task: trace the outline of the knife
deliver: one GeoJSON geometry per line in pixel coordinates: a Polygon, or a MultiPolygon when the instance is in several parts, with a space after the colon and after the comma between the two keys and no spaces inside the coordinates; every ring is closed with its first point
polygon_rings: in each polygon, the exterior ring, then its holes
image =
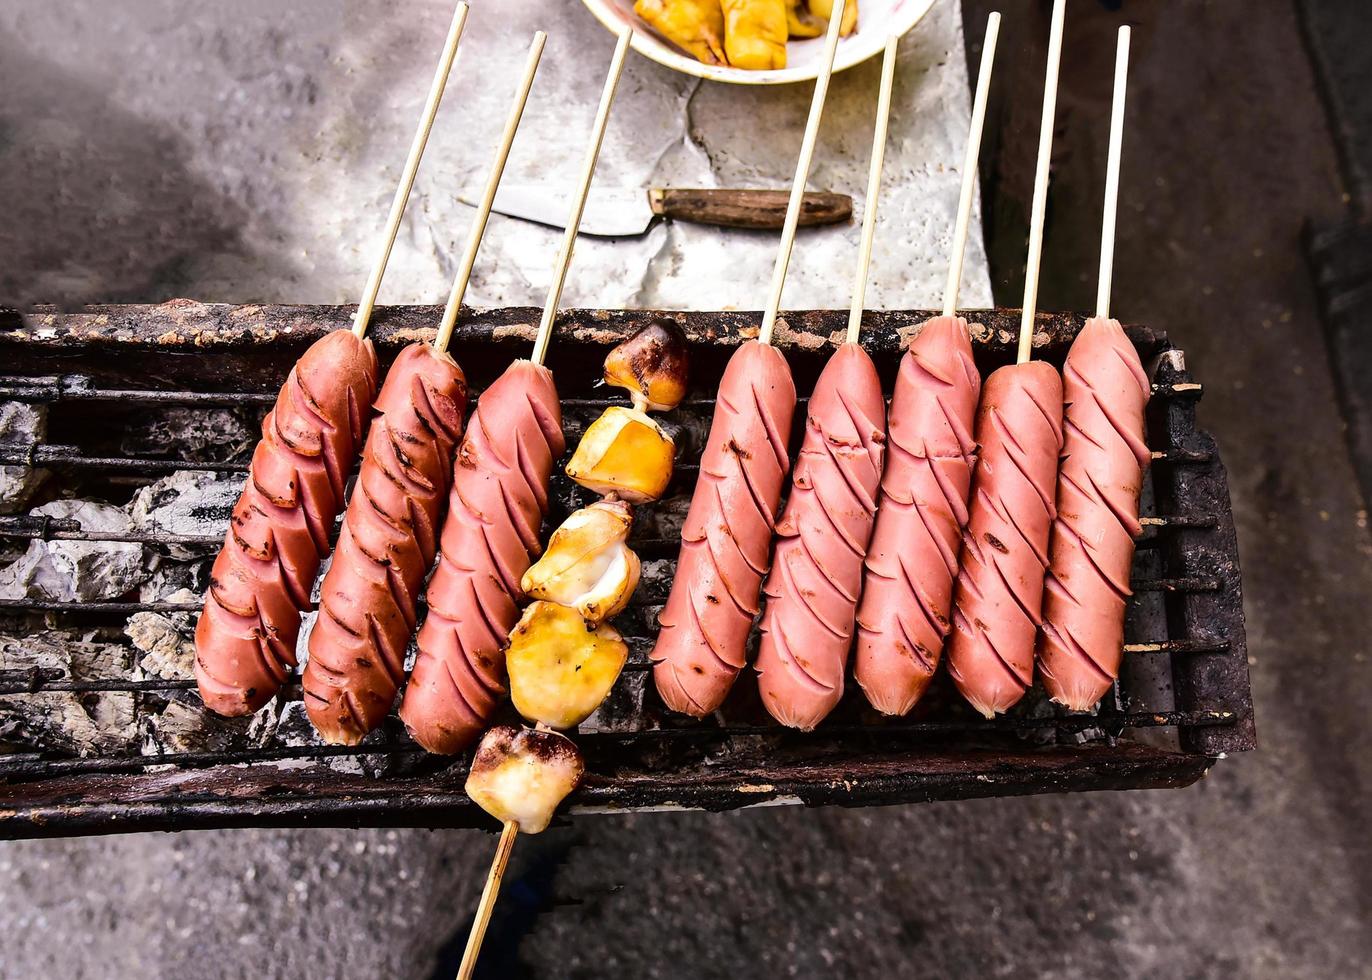
{"type": "MultiPolygon", "coordinates": [[[[790,192],[780,190],[633,188],[592,190],[588,198],[579,233],[597,237],[630,237],[644,234],[658,217],[733,228],[779,229],[783,226],[790,192]]],[[[503,185],[498,191],[492,209],[505,215],[560,228],[566,225],[567,205],[565,198],[539,185],[503,185]]],[[[851,196],[829,192],[804,193],[799,221],[802,227],[847,221],[853,212],[851,196]]],[[[483,189],[469,186],[458,191],[458,200],[467,205],[478,206],[483,189]]]]}

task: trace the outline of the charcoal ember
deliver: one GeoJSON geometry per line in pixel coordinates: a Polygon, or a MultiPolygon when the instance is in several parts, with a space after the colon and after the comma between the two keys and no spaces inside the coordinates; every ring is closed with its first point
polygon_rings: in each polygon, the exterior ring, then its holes
{"type": "MultiPolygon", "coordinates": [[[[157,711],[149,711],[142,720],[142,743],[139,750],[145,755],[187,752],[227,751],[255,747],[265,744],[270,738],[271,726],[264,726],[258,715],[236,718],[223,718],[206,710],[192,692],[189,697],[170,697],[157,711]]],[[[257,713],[272,713],[271,705],[257,713]]]]}
{"type": "Polygon", "coordinates": [[[142,533],[150,535],[163,534],[206,537],[205,544],[165,544],[156,546],[170,556],[182,560],[196,559],[216,553],[227,528],[232,509],[242,489],[242,478],[206,472],[181,470],[138,490],[130,505],[129,513],[134,526],[142,533]]]}
{"type": "MultiPolygon", "coordinates": [[[[0,444],[28,447],[45,439],[47,431],[47,406],[10,401],[0,403],[0,444]]],[[[26,466],[0,465],[0,514],[13,514],[24,510],[34,492],[47,476],[47,471],[26,466]]]]}
{"type": "MultiPolygon", "coordinates": [[[[139,743],[135,695],[129,692],[44,692],[0,697],[0,739],[17,741],[27,746],[86,755],[135,750],[139,743]]],[[[43,631],[22,637],[0,636],[0,675],[19,677],[36,672],[45,679],[88,680],[129,677],[133,652],[123,644],[86,642],[59,631],[43,631]]]]}
{"type": "Polygon", "coordinates": [[[121,447],[124,453],[131,456],[169,456],[200,462],[226,462],[245,459],[257,440],[258,422],[255,412],[228,408],[170,407],[153,416],[133,420],[122,436],[121,447]]]}
{"type": "Polygon", "coordinates": [[[691,501],[691,494],[685,493],[662,499],[647,507],[638,508],[635,513],[635,521],[630,540],[631,547],[646,541],[679,543],[691,501]]]}
{"type": "MultiPolygon", "coordinates": [[[[127,542],[59,540],[47,541],[34,540],[20,558],[0,570],[0,598],[29,599],[44,601],[98,601],[118,598],[140,585],[148,574],[141,543],[127,542]]],[[[58,500],[33,509],[31,516],[74,520],[86,532],[130,533],[134,524],[122,509],[105,504],[78,500],[58,500]]]]}

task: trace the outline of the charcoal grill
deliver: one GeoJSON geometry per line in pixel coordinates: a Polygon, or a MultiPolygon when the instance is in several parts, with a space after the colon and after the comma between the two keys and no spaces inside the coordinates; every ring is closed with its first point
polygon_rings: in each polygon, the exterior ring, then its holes
{"type": "MultiPolygon", "coordinates": [[[[808,736],[776,727],[762,711],[747,671],[719,715],[699,723],[666,714],[653,691],[646,656],[678,543],[671,521],[689,495],[717,380],[734,345],[757,332],[757,314],[586,310],[563,313],[549,359],[564,399],[569,442],[617,395],[594,385],[606,348],[658,316],[676,320],[693,343],[692,397],[668,420],[679,426],[680,464],[672,488],[634,541],[648,571],[634,603],[617,622],[632,646],[630,662],[609,700],[576,736],[589,761],[586,783],[571,799],[571,813],[674,807],[716,810],[789,802],[858,806],[1033,793],[1189,785],[1222,756],[1255,746],[1238,561],[1225,473],[1213,440],[1195,426],[1198,385],[1163,332],[1134,325],[1127,332],[1155,377],[1148,436],[1155,460],[1143,493],[1144,534],[1135,561],[1122,677],[1094,715],[1067,714],[1036,692],[1008,715],[989,722],[969,711],[942,677],[909,718],[885,720],[864,706],[854,687],[829,720],[808,736]]],[[[0,464],[48,470],[49,487],[122,502],[138,487],[180,469],[242,474],[247,454],[223,461],[120,451],[119,433],[132,421],[176,408],[235,408],[261,417],[292,360],[324,332],[348,324],[351,307],[215,306],[177,300],[163,305],[89,307],[76,312],[0,310],[0,398],[47,406],[48,437],[0,444],[0,464]]],[[[147,745],[73,754],[12,733],[0,763],[0,837],[27,837],[239,826],[490,826],[462,790],[468,759],[426,756],[394,717],[357,747],[327,746],[302,731],[291,739],[238,745],[229,734],[211,749],[171,751],[147,745]]],[[[171,698],[200,712],[190,677],[151,676],[137,667],[105,676],[0,663],[0,722],[45,698],[127,695],[134,711],[153,714],[171,698]]],[[[124,595],[97,602],[0,601],[0,632],[30,643],[42,628],[110,637],[135,613],[191,614],[197,605],[124,595]]],[[[451,346],[476,391],[527,350],[539,315],[533,308],[466,312],[451,346]]],[[[221,540],[227,509],[215,534],[85,532],[73,520],[0,516],[0,543],[18,547],[33,539],[139,542],[146,561],[174,546],[210,548],[221,540]]],[[[806,392],[845,326],[846,312],[787,314],[776,335],[806,392]]],[[[890,389],[900,351],[928,311],[869,312],[862,334],[890,389]]],[[[384,363],[408,341],[431,338],[437,307],[379,309],[371,329],[384,363]]],[[[983,373],[1012,361],[1019,311],[988,311],[974,346],[983,373]]],[[[1084,317],[1045,313],[1036,320],[1035,356],[1059,364],[1084,317]]],[[[585,491],[558,477],[551,523],[588,501],[585,491]]],[[[284,720],[301,696],[295,683],[265,710],[284,720]]]]}

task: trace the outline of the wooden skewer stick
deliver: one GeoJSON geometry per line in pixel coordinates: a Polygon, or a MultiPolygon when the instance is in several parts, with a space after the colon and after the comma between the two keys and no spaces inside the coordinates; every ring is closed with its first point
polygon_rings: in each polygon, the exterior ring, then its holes
{"type": "Polygon", "coordinates": [[[958,210],[955,222],[948,275],[945,286],[942,315],[949,316],[955,314],[961,282],[965,250],[978,168],[978,162],[994,59],[1001,17],[1000,12],[992,12],[988,19],[964,159],[958,210]]]}
{"type": "Polygon", "coordinates": [[[1017,363],[1025,363],[1031,358],[1034,315],[1036,310],[1036,303],[1047,195],[1065,11],[1065,0],[1054,0],[1044,88],[1042,117],[1031,216],[1024,296],[1018,350],[1017,363]]]}
{"type": "Polygon", "coordinates": [[[609,116],[632,36],[632,30],[626,29],[620,35],[612,59],[593,126],[592,134],[583,163],[578,185],[574,193],[570,213],[555,266],[553,278],[543,310],[531,358],[535,364],[542,364],[547,349],[589,190],[595,171],[609,116]]]}
{"type": "Polygon", "coordinates": [[[847,0],[839,0],[833,5],[826,37],[821,70],[816,80],[814,92],[791,190],[777,258],[771,283],[771,289],[758,337],[761,343],[770,344],[782,297],[787,270],[797,229],[804,188],[808,177],[839,38],[839,26],[847,0]]]}
{"type": "Polygon", "coordinates": [[[1112,112],[1107,169],[1096,316],[1108,319],[1112,281],[1125,104],[1131,31],[1130,27],[1122,26],[1118,33],[1112,112]]]}
{"type": "Polygon", "coordinates": [[[478,206],[464,251],[433,346],[435,351],[444,353],[450,341],[475,261],[489,218],[500,181],[528,99],[546,41],[546,34],[539,30],[533,37],[525,67],[490,170],[481,200],[478,206]]]}
{"type": "Polygon", "coordinates": [[[893,35],[888,38],[884,52],[871,158],[858,261],[855,277],[846,342],[855,344],[859,338],[867,283],[876,227],[877,206],[888,126],[898,43],[898,37],[893,35]]]}
{"type": "Polygon", "coordinates": [[[483,891],[469,938],[457,976],[458,980],[469,980],[474,971],[487,927],[499,892],[502,879],[518,834],[519,824],[508,820],[504,825],[497,848],[483,891]]]}
{"type": "Polygon", "coordinates": [[[354,319],[353,331],[359,338],[365,335],[380,287],[426,144],[454,62],[469,8],[466,2],[458,2],[442,52],[426,101],[389,213],[382,246],[371,273],[354,319]]]}

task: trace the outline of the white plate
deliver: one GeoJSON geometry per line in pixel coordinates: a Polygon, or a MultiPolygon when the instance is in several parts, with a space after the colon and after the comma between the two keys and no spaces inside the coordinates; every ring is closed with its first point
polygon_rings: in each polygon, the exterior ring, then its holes
{"type": "MultiPolygon", "coordinates": [[[[632,12],[633,0],[583,0],[584,4],[601,23],[613,32],[619,32],[626,24],[635,28],[631,47],[647,58],[672,69],[711,80],[739,84],[781,84],[812,80],[818,76],[822,56],[823,38],[789,41],[787,48],[787,65],[786,69],[759,71],[704,64],[662,39],[632,12]]],[[[936,0],[859,0],[858,30],[839,42],[835,58],[834,72],[841,71],[882,52],[890,34],[903,35],[925,15],[936,0]]]]}

